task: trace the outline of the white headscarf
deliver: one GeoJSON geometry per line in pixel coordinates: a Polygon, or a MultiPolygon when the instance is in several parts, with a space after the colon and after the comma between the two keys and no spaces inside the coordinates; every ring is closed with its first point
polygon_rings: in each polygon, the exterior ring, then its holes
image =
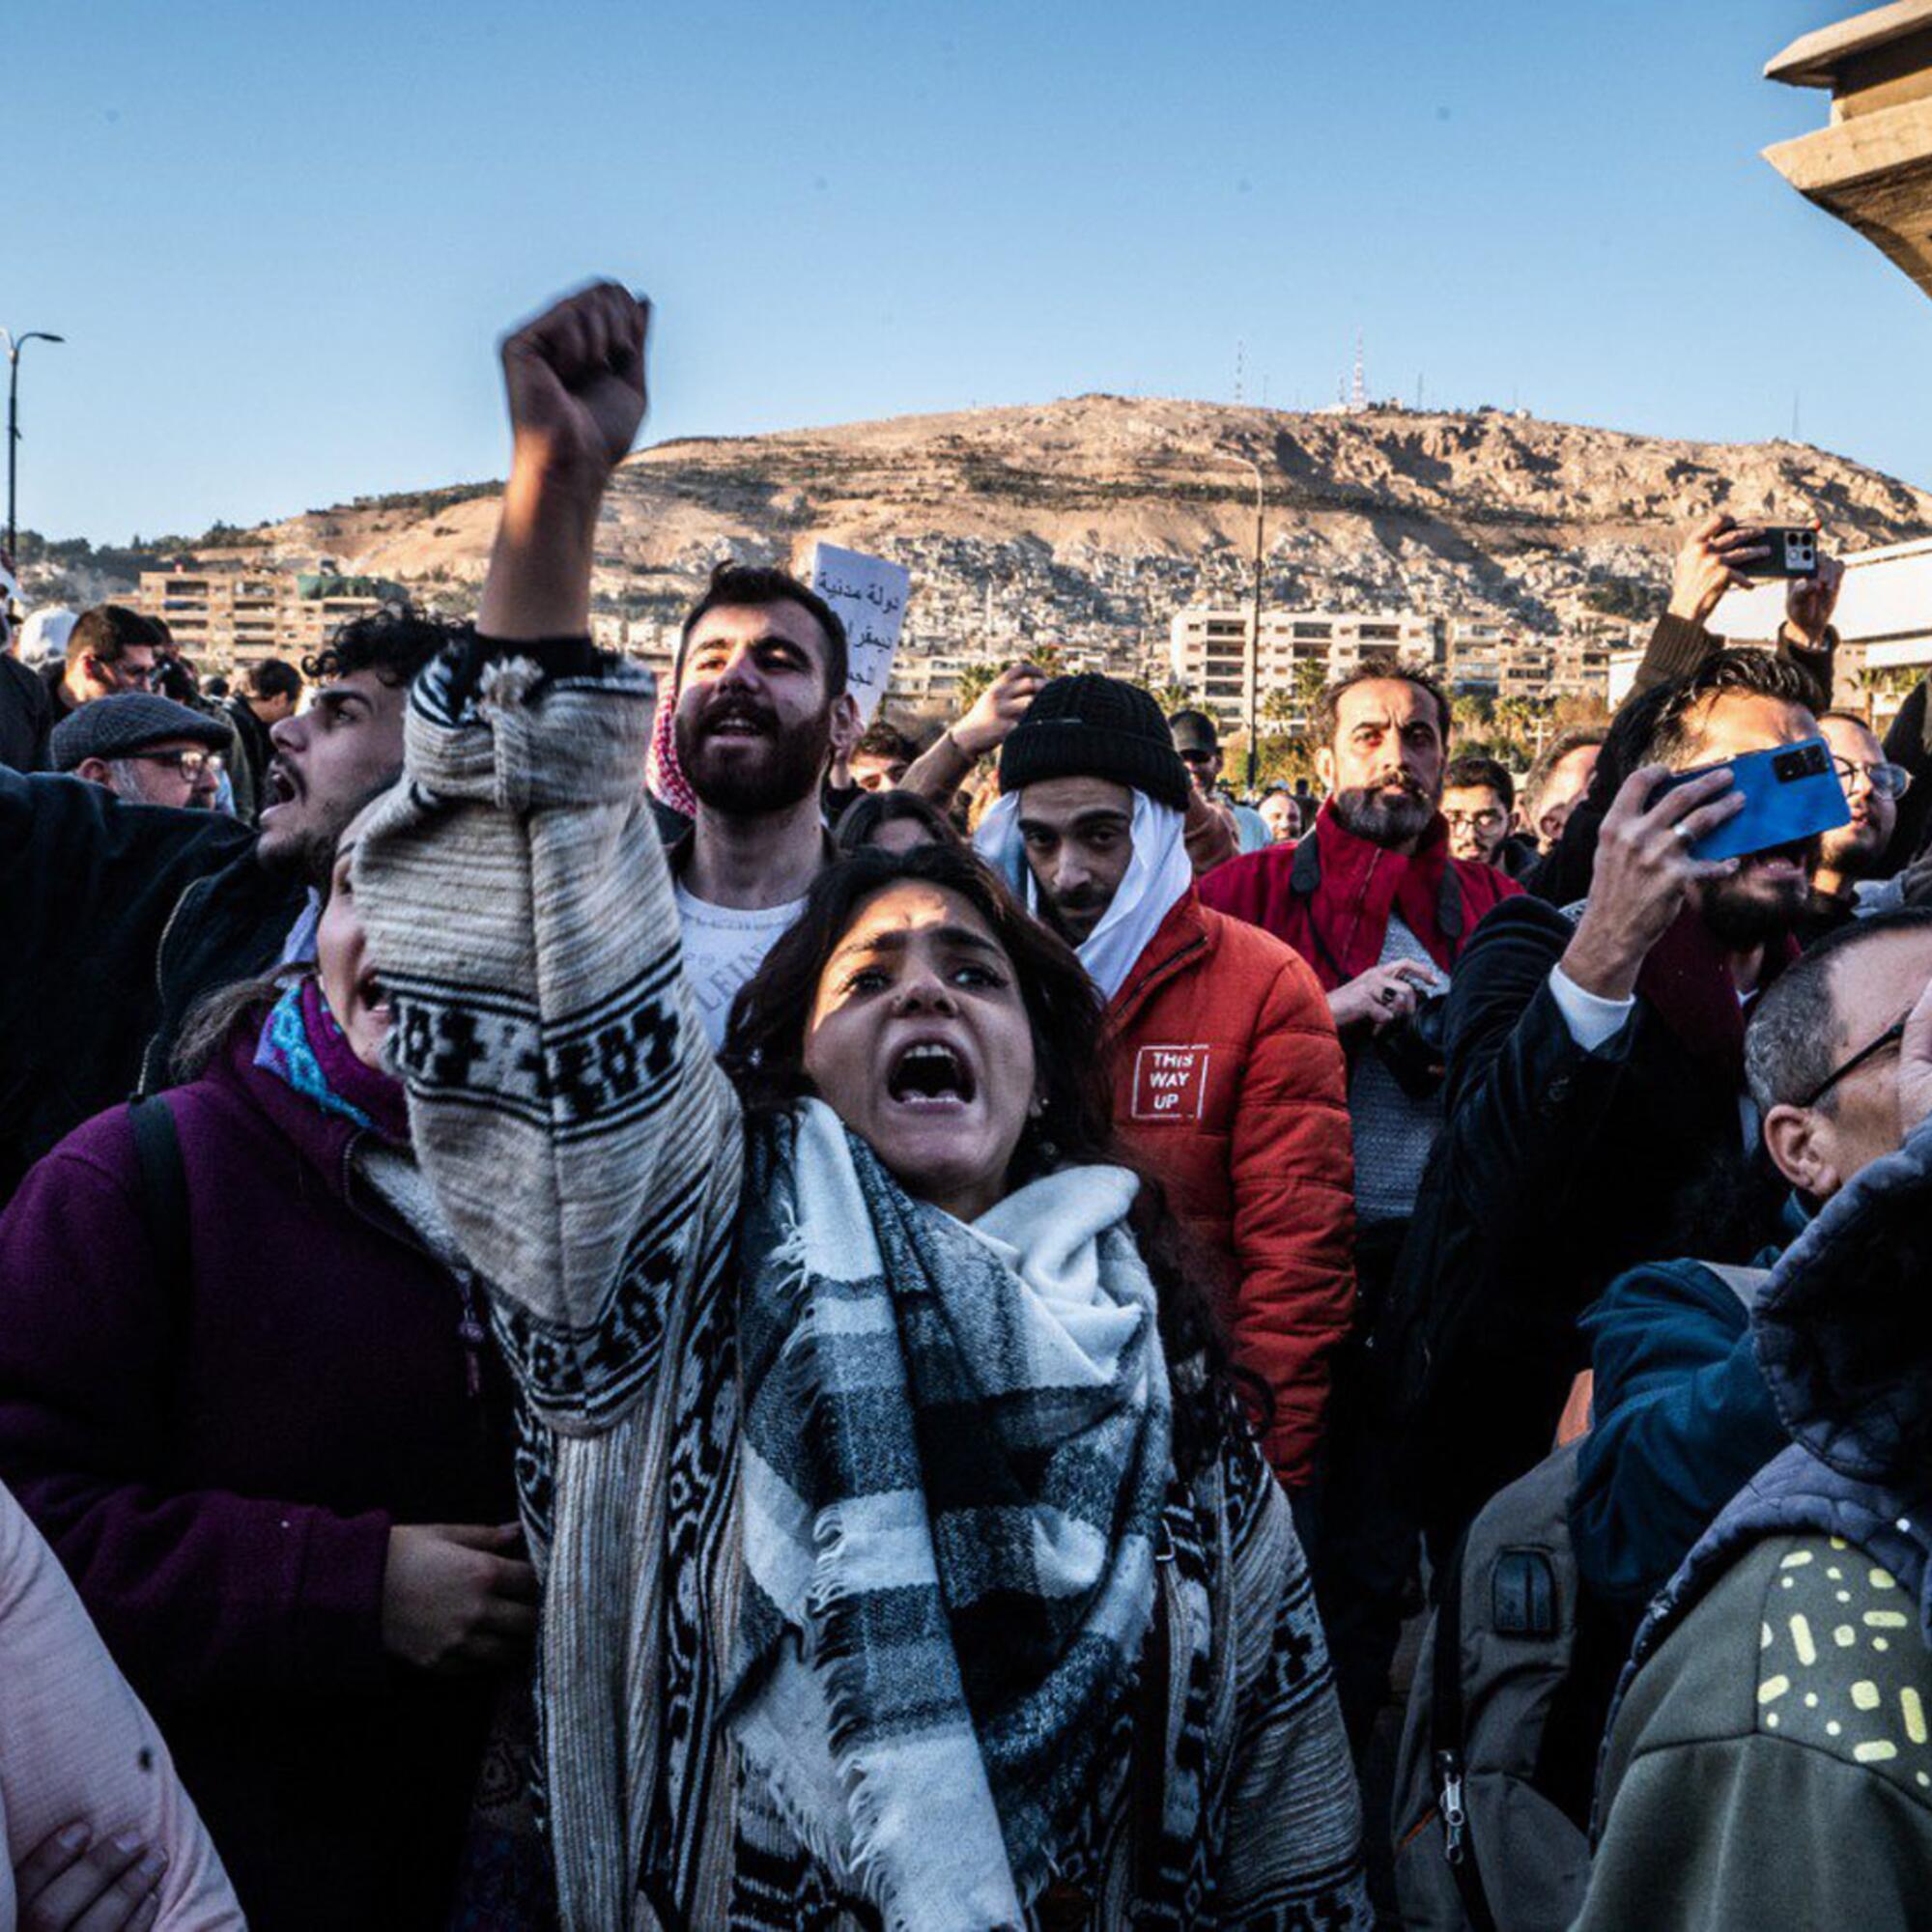
{"type": "MultiPolygon", "coordinates": [[[[1093,932],[1077,949],[1079,959],[1111,1003],[1165,919],[1192,884],[1193,869],[1184,845],[1184,814],[1133,788],[1132,857],[1113,899],[1093,932]]],[[[1021,791],[1006,793],[987,812],[975,836],[975,848],[1002,876],[1037,917],[1040,898],[1027,859],[1017,821],[1021,791]]]]}

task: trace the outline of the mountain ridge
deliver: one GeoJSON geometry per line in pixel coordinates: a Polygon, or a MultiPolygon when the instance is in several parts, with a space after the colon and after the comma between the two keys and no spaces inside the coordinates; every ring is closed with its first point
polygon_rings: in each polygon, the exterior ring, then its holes
{"type": "MultiPolygon", "coordinates": [[[[1265,601],[1274,608],[1414,609],[1544,633],[1635,614],[1661,600],[1681,528],[1719,508],[1749,521],[1821,521],[1831,548],[1860,550],[1932,531],[1932,493],[1807,444],[1665,439],[1496,411],[1297,412],[1094,392],[1058,401],[931,412],[739,437],[681,437],[634,452],[614,477],[598,533],[597,609],[668,621],[723,555],[801,567],[814,537],[895,556],[915,573],[907,634],[937,649],[1036,636],[1130,648],[1157,641],[1174,611],[1193,602],[1246,599],[1252,583],[1255,462],[1264,478],[1265,601]]],[[[255,527],[234,557],[302,568],[327,555],[348,570],[394,579],[454,606],[472,596],[487,562],[497,489],[480,484],[365,499],[255,527]]]]}

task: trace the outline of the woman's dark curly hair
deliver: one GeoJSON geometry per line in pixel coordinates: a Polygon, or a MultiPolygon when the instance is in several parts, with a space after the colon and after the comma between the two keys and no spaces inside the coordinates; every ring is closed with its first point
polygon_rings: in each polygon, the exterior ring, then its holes
{"type": "MultiPolygon", "coordinates": [[[[824,968],[862,905],[886,888],[913,881],[953,894],[974,909],[1010,962],[1030,1023],[1042,1105],[1037,1121],[1028,1121],[1006,1179],[1009,1190],[1061,1167],[1106,1162],[1134,1166],[1120,1149],[1113,1129],[1111,1059],[1106,1045],[1104,1003],[1078,958],[1056,934],[1027,913],[983,861],[958,845],[927,845],[901,855],[866,847],[819,875],[801,914],[734,1001],[722,1061],[753,1120],[781,1112],[815,1092],[804,1066],[806,1032],[824,968]]],[[[1241,1420],[1242,1397],[1266,1419],[1266,1390],[1232,1369],[1224,1341],[1204,1291],[1202,1268],[1155,1183],[1144,1176],[1129,1221],[1157,1291],[1160,1330],[1174,1390],[1176,1464],[1188,1477],[1209,1463],[1241,1420]]]]}

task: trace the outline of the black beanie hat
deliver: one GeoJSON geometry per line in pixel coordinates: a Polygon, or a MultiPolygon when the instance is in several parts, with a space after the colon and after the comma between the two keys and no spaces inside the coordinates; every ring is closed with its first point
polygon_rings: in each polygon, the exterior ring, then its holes
{"type": "Polygon", "coordinates": [[[999,787],[1003,794],[1057,778],[1089,777],[1113,781],[1142,791],[1156,802],[1185,812],[1192,789],[1189,775],[1179,757],[1168,724],[1153,696],[1132,685],[1098,673],[1053,678],[1040,690],[1004,745],[999,767],[999,787]]]}

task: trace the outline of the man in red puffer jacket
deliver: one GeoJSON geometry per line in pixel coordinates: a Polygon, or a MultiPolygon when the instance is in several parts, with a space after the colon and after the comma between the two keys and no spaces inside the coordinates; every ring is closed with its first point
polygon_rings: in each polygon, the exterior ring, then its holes
{"type": "Polygon", "coordinates": [[[1073,944],[1108,1000],[1116,1048],[1116,1122],[1131,1152],[1164,1186],[1180,1220],[1221,1268],[1221,1309],[1238,1363],[1268,1384],[1275,1408],[1266,1448],[1279,1478],[1293,1490],[1308,1480],[1321,1430],[1332,1350],[1349,1331],[1353,1310],[1351,1172],[1342,1054],[1319,981],[1287,945],[1200,904],[1183,840],[1190,783],[1159,707],[1139,689],[1100,675],[1050,680],[1005,742],[1000,766],[1001,800],[980,830],[979,846],[1037,912],[1073,944]]]}

